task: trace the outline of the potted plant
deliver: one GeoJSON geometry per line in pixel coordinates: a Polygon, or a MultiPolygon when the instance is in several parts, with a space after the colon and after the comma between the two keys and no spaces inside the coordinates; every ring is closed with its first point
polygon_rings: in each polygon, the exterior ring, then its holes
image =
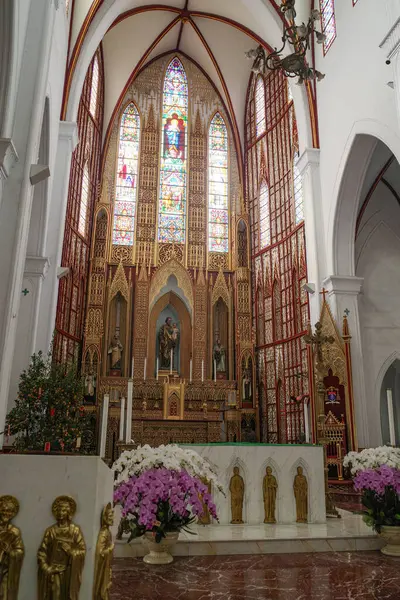
{"type": "Polygon", "coordinates": [[[392,556],[400,556],[400,449],[386,446],[373,449],[366,449],[361,452],[351,452],[344,458],[344,467],[350,467],[354,482],[354,488],[362,493],[362,502],[365,509],[364,519],[365,523],[373,528],[385,540],[385,546],[381,549],[382,553],[392,556]]]}
{"type": "Polygon", "coordinates": [[[145,562],[151,564],[169,564],[173,559],[168,549],[177,541],[180,530],[191,531],[187,528],[204,514],[205,505],[213,518],[217,519],[216,508],[206,486],[200,479],[212,482],[222,492],[222,488],[215,474],[205,460],[194,451],[174,445],[161,446],[155,449],[147,445],[123,452],[113,466],[115,477],[114,502],[122,506],[122,516],[124,520],[124,530],[129,533],[128,543],[134,538],[142,536],[150,551],[144,558],[145,562]]]}

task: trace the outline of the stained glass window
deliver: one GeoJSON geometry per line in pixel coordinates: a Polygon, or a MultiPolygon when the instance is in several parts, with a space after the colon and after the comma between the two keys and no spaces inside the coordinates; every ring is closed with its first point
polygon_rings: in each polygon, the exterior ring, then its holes
{"type": "Polygon", "coordinates": [[[96,118],[97,104],[98,93],[99,85],[99,64],[97,56],[96,56],[93,64],[92,79],[90,97],[90,105],[89,109],[91,114],[93,118],[96,118]]]}
{"type": "Polygon", "coordinates": [[[260,249],[264,248],[271,244],[270,221],[270,216],[269,195],[268,186],[264,180],[261,184],[259,194],[259,202],[260,224],[260,249]]]}
{"type": "Polygon", "coordinates": [[[299,153],[297,150],[294,154],[293,165],[293,177],[294,195],[295,217],[295,223],[298,224],[304,220],[304,212],[303,191],[301,175],[298,167],[299,153]]]}
{"type": "Polygon", "coordinates": [[[81,235],[85,237],[86,231],[88,210],[89,206],[89,173],[87,161],[84,166],[82,180],[81,199],[80,203],[79,216],[78,230],[81,235]]]}
{"type": "Polygon", "coordinates": [[[216,113],[210,124],[209,133],[209,205],[208,224],[209,252],[228,252],[228,234],[229,226],[228,221],[229,217],[228,208],[228,138],[227,129],[223,118],[220,113],[216,113]]]}
{"type": "Polygon", "coordinates": [[[140,117],[137,109],[134,103],[130,103],[123,113],[120,126],[118,156],[117,172],[116,195],[114,209],[113,244],[124,245],[133,245],[133,241],[138,182],[138,162],[140,142],[140,117]]]}
{"type": "Polygon", "coordinates": [[[325,55],[336,37],[336,24],[334,6],[334,0],[320,0],[321,24],[322,28],[322,32],[325,34],[326,38],[323,44],[323,49],[325,55]]]}
{"type": "Polygon", "coordinates": [[[260,75],[256,80],[255,93],[255,107],[256,129],[256,136],[258,137],[266,131],[265,100],[265,86],[264,81],[260,75]]]}
{"type": "Polygon", "coordinates": [[[174,57],[167,67],[164,83],[163,94],[162,139],[162,144],[160,170],[160,194],[159,207],[158,238],[159,242],[173,243],[185,243],[187,156],[187,125],[188,103],[188,90],[186,74],[183,65],[178,58],[174,57]]]}

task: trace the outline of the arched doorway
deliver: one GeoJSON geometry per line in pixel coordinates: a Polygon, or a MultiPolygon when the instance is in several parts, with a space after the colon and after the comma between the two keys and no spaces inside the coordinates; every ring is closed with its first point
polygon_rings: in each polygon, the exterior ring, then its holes
{"type": "Polygon", "coordinates": [[[380,416],[382,439],[383,444],[389,444],[394,441],[395,445],[400,444],[400,360],[396,359],[388,368],[383,379],[380,392],[380,416]],[[392,411],[393,418],[389,417],[392,411]],[[394,440],[391,439],[394,433],[394,440]]]}

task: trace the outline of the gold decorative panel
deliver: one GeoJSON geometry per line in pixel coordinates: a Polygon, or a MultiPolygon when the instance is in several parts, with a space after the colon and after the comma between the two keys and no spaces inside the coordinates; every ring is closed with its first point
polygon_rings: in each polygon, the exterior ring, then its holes
{"type": "Polygon", "coordinates": [[[229,265],[228,254],[224,253],[209,253],[208,258],[208,270],[229,270],[229,265]]]}

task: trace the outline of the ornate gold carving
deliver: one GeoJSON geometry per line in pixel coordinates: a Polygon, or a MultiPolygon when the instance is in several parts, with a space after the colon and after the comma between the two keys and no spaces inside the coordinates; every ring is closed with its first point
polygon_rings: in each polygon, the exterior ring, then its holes
{"type": "Polygon", "coordinates": [[[196,352],[194,353],[193,368],[194,380],[201,380],[202,365],[202,361],[205,360],[207,348],[207,289],[203,271],[201,270],[198,274],[195,290],[194,338],[196,341],[196,352]]]}
{"type": "Polygon", "coordinates": [[[142,377],[144,366],[144,360],[147,354],[148,323],[149,307],[149,282],[146,268],[142,265],[140,272],[135,288],[135,307],[134,332],[134,341],[133,348],[135,364],[135,377],[142,377]]]}
{"type": "Polygon", "coordinates": [[[340,381],[343,385],[347,385],[347,376],[345,352],[344,347],[344,343],[339,333],[328,304],[324,301],[320,317],[321,329],[322,336],[333,338],[333,343],[321,345],[322,359],[325,369],[332,369],[334,375],[338,376],[340,381]]]}
{"type": "Polygon", "coordinates": [[[113,280],[110,289],[109,298],[109,302],[119,293],[124,297],[127,302],[129,301],[129,287],[128,282],[126,278],[125,271],[121,261],[118,266],[113,280]]]}
{"type": "Polygon", "coordinates": [[[90,284],[89,303],[92,305],[102,305],[104,300],[105,280],[105,275],[102,273],[92,273],[90,280],[90,284]]]}
{"type": "Polygon", "coordinates": [[[229,266],[228,253],[214,253],[210,252],[208,255],[208,269],[211,271],[216,271],[221,269],[224,270],[228,270],[229,266]]]}
{"type": "Polygon", "coordinates": [[[129,246],[119,246],[113,245],[111,253],[111,262],[116,263],[133,264],[133,247],[129,246]]]}
{"type": "Polygon", "coordinates": [[[184,245],[178,245],[173,243],[171,244],[163,244],[159,246],[159,259],[158,263],[161,265],[171,260],[175,260],[180,263],[184,263],[184,245]]]}
{"type": "Polygon", "coordinates": [[[222,299],[229,309],[230,303],[230,296],[227,284],[222,270],[220,270],[214,285],[212,293],[212,306],[216,303],[221,296],[222,299]]]}
{"type": "Polygon", "coordinates": [[[276,507],[276,498],[278,485],[275,477],[272,473],[272,469],[269,465],[266,469],[266,474],[263,480],[263,490],[264,510],[265,514],[264,523],[276,523],[275,513],[276,507]]]}
{"type": "Polygon", "coordinates": [[[82,574],[86,552],[86,548],[82,532],[79,526],[72,523],[72,518],[76,511],[76,502],[70,496],[60,496],[53,501],[52,510],[56,523],[49,527],[45,533],[38,551],[38,600],[78,600],[82,578],[82,574]]]}
{"type": "Polygon", "coordinates": [[[109,600],[109,592],[111,587],[112,575],[112,562],[114,546],[110,529],[114,521],[114,512],[111,503],[108,503],[102,511],[101,520],[101,528],[98,535],[96,548],[95,563],[93,600],[109,600]]]}
{"type": "Polygon", "coordinates": [[[20,529],[11,523],[12,519],[19,513],[19,503],[17,499],[10,495],[4,495],[0,497],[0,597],[5,600],[17,600],[19,587],[20,574],[25,552],[20,529]]]}
{"type": "Polygon", "coordinates": [[[293,487],[295,499],[296,507],[296,522],[301,523],[307,523],[308,519],[308,483],[306,478],[303,474],[303,469],[300,465],[297,469],[297,474],[295,477],[293,487]]]}
{"type": "Polygon", "coordinates": [[[102,337],[104,332],[103,318],[102,313],[102,309],[98,308],[90,308],[88,311],[86,323],[85,334],[85,340],[87,345],[94,344],[98,343],[102,337]]]}
{"type": "Polygon", "coordinates": [[[153,277],[152,277],[149,294],[149,306],[152,306],[160,290],[167,284],[168,278],[173,274],[176,278],[179,286],[183,292],[187,300],[191,310],[193,310],[193,282],[188,272],[183,265],[178,262],[174,259],[173,258],[158,268],[153,277]]]}
{"type": "Polygon", "coordinates": [[[233,470],[233,475],[230,481],[229,489],[231,494],[231,513],[232,517],[231,524],[243,524],[243,511],[244,489],[245,488],[243,479],[239,473],[239,467],[235,466],[233,470]]]}

